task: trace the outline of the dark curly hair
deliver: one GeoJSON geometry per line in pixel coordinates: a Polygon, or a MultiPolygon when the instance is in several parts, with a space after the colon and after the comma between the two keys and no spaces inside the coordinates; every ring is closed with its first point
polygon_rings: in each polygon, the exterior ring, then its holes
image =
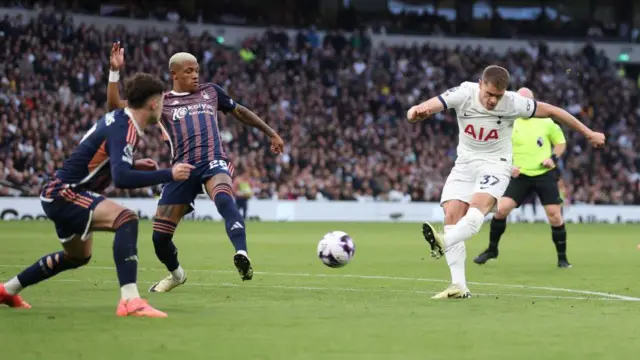
{"type": "Polygon", "coordinates": [[[137,73],[125,82],[125,95],[128,102],[128,106],[133,109],[141,109],[152,96],[164,94],[165,85],[159,78],[147,73],[137,73]]]}

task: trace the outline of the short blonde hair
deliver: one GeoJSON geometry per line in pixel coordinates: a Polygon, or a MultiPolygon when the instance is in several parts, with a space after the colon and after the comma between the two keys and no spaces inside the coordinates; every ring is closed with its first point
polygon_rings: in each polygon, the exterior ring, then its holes
{"type": "Polygon", "coordinates": [[[197,60],[195,56],[189,53],[185,52],[180,52],[175,54],[170,58],[169,63],[169,68],[171,69],[174,65],[178,65],[188,61],[196,62],[197,64],[197,60]]]}

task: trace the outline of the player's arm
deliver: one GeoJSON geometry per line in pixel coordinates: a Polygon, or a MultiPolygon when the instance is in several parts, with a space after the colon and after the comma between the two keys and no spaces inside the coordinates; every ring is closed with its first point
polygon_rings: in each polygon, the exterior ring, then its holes
{"type": "Polygon", "coordinates": [[[270,138],[272,150],[276,153],[282,153],[284,144],[282,140],[275,130],[273,129],[257,115],[253,112],[245,107],[235,102],[231,98],[222,88],[217,85],[213,84],[218,96],[218,108],[224,113],[231,113],[235,119],[244,124],[258,129],[270,138]]]}
{"type": "Polygon", "coordinates": [[[563,124],[580,133],[584,136],[596,147],[600,147],[604,146],[605,140],[605,135],[601,133],[592,130],[565,110],[550,104],[542,102],[536,102],[534,107],[532,116],[539,118],[551,117],[557,120],[563,124]]]}
{"type": "Polygon", "coordinates": [[[133,146],[127,143],[126,139],[127,135],[127,130],[125,127],[119,128],[115,124],[107,138],[107,149],[109,156],[111,168],[111,173],[114,185],[118,188],[125,189],[141,188],[168,182],[173,180],[172,169],[165,169],[153,171],[142,171],[134,169],[133,152],[133,146]]]}
{"type": "Polygon", "coordinates": [[[109,79],[107,91],[107,110],[112,111],[117,109],[126,107],[128,105],[127,101],[120,98],[120,94],[118,84],[120,77],[120,70],[124,62],[124,49],[120,48],[120,43],[118,42],[113,44],[110,57],[110,66],[109,79]]]}
{"type": "Polygon", "coordinates": [[[451,108],[457,109],[465,102],[469,95],[468,89],[462,86],[458,86],[450,89],[443,93],[409,109],[407,113],[407,118],[409,122],[414,123],[423,120],[432,115],[451,108]]]}

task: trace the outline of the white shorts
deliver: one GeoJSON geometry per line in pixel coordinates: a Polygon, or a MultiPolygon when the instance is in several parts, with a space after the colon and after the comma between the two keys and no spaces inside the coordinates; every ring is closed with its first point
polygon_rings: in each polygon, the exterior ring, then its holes
{"type": "Polygon", "coordinates": [[[502,197],[509,183],[511,176],[511,164],[504,162],[490,162],[482,159],[469,162],[455,164],[447,179],[443,189],[440,203],[442,204],[450,200],[459,200],[469,204],[474,193],[487,193],[497,199],[502,197]]]}

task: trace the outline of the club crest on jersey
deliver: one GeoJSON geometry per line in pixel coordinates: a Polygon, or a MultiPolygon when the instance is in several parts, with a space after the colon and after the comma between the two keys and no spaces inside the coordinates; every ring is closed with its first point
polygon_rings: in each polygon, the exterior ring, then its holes
{"type": "Polygon", "coordinates": [[[202,91],[202,97],[207,100],[211,99],[210,98],[210,96],[204,91],[202,91]]]}
{"type": "Polygon", "coordinates": [[[133,165],[133,147],[131,144],[127,144],[123,150],[123,152],[122,161],[126,162],[132,165],[133,165]]]}

